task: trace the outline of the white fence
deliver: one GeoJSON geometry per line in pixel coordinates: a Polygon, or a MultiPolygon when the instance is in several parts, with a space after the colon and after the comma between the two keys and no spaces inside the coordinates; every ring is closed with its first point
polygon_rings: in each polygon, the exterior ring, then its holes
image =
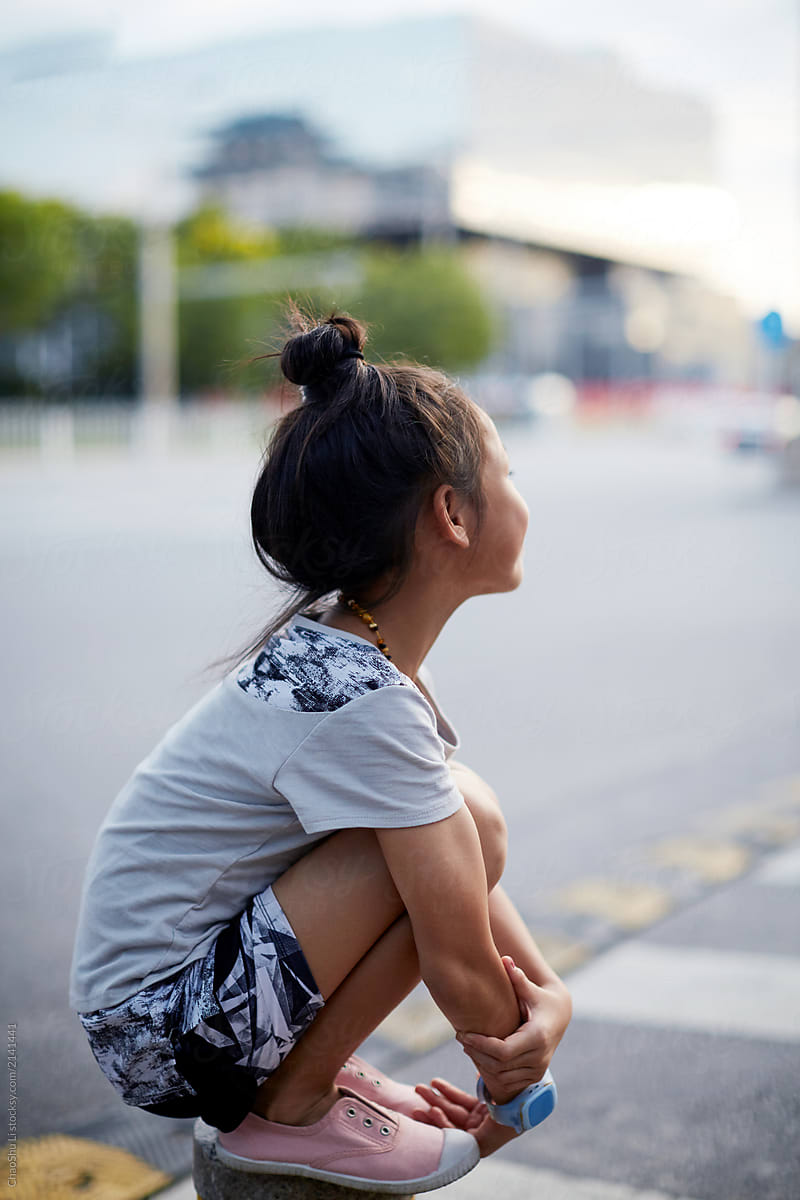
{"type": "MultiPolygon", "coordinates": [[[[477,377],[461,380],[471,395],[497,419],[513,417],[544,421],[560,419],[606,423],[621,415],[640,426],[643,420],[665,437],[773,452],[783,462],[782,475],[793,480],[800,478],[800,402],[796,397],[728,392],[722,389],[652,387],[632,397],[624,388],[578,389],[559,377],[541,376],[536,379],[477,377]]],[[[25,402],[0,404],[0,460],[31,458],[53,463],[66,462],[99,451],[151,456],[196,451],[215,453],[262,449],[281,410],[277,399],[251,395],[234,398],[229,396],[183,402],[113,403],[85,400],[62,405],[25,402]]]]}
{"type": "Polygon", "coordinates": [[[276,405],[263,399],[250,398],[224,402],[156,403],[145,405],[131,403],[75,402],[68,404],[36,404],[24,401],[0,405],[0,454],[39,456],[50,461],[67,461],[79,453],[103,450],[151,454],[196,450],[222,451],[263,445],[278,412],[276,405]]]}

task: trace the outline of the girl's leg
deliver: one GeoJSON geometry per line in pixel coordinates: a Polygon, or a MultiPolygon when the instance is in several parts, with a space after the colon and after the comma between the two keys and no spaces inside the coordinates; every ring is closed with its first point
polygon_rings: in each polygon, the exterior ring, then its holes
{"type": "Polygon", "coordinates": [[[489,896],[489,912],[492,935],[499,954],[510,955],[533,983],[542,986],[558,982],[558,977],[544,958],[513,903],[501,886],[496,886],[489,896]]]}
{"type": "MultiPolygon", "coordinates": [[[[558,981],[558,977],[545,960],[520,915],[502,887],[498,884],[489,893],[489,913],[492,935],[499,954],[512,956],[531,981],[541,986],[558,981]]],[[[457,785],[463,794],[478,827],[484,849],[484,859],[505,845],[505,824],[496,794],[480,776],[464,764],[451,760],[450,767],[457,785]]],[[[496,876],[499,881],[504,865],[504,856],[496,867],[496,876]]]]}
{"type": "MultiPolygon", "coordinates": [[[[318,1119],[333,1100],[333,1078],[346,1060],[419,982],[419,963],[408,916],[399,917],[342,982],[297,1045],[258,1092],[253,1110],[273,1121],[302,1125],[318,1119]],[[309,1108],[309,1097],[316,1090],[320,1100],[309,1108]]],[[[532,981],[543,985],[555,978],[511,901],[499,884],[489,894],[489,909],[493,936],[500,954],[511,954],[532,981]]]]}
{"type": "Polygon", "coordinates": [[[374,832],[367,829],[348,829],[333,835],[315,847],[290,867],[273,885],[273,891],[295,934],[323,998],[327,1001],[355,966],[404,911],[403,904],[386,865],[374,832]]]}
{"type": "MultiPolygon", "coordinates": [[[[327,1002],[302,1038],[258,1091],[253,1111],[286,1124],[310,1124],[318,1120],[337,1098],[333,1079],[347,1058],[419,981],[419,967],[411,927],[375,836],[371,830],[357,829],[335,834],[309,852],[276,881],[272,888],[294,931],[320,991],[327,1002]]],[[[489,889],[495,885],[504,866],[505,830],[494,809],[462,788],[480,836],[489,889]]]]}
{"type": "Polygon", "coordinates": [[[290,867],[273,885],[273,890],[299,942],[325,1004],[297,1044],[257,1092],[254,1112],[285,1124],[310,1124],[320,1119],[337,1098],[333,1080],[346,1059],[418,982],[418,963],[409,922],[373,831],[353,828],[331,836],[290,867]]]}
{"type": "Polygon", "coordinates": [[[308,1124],[320,1119],[336,1098],[333,1080],[344,1062],[419,982],[419,966],[409,918],[399,917],[341,983],[291,1052],[258,1091],[253,1111],[271,1120],[289,1124],[308,1124]]]}

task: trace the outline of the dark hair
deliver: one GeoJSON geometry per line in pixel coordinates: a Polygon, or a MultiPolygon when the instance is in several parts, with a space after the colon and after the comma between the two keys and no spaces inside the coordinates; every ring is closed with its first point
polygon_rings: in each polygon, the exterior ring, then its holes
{"type": "Polygon", "coordinates": [[[251,534],[258,559],[272,576],[291,587],[291,598],[250,645],[237,654],[210,664],[215,667],[245,660],[296,614],[340,590],[363,603],[368,591],[372,606],[383,602],[398,592],[412,565],[416,521],[422,505],[442,483],[448,483],[473,500],[479,532],[486,507],[480,479],[483,456],[483,430],[474,404],[450,377],[435,369],[402,359],[380,365],[361,360],[366,336],[365,326],[346,314],[331,316],[317,324],[292,303],[288,311],[293,332],[279,353],[282,373],[300,389],[300,403],[277,420],[263,456],[251,503],[251,534]],[[389,585],[376,597],[370,591],[385,576],[389,585]]]}

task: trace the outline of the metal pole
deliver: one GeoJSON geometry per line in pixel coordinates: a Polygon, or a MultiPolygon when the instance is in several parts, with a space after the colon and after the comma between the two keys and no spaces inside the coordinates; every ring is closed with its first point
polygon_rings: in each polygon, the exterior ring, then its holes
{"type": "Polygon", "coordinates": [[[176,407],[178,390],[177,319],[177,285],[172,231],[166,224],[143,224],[140,229],[138,291],[139,323],[139,440],[141,448],[148,452],[164,452],[168,445],[173,414],[176,407]]]}
{"type": "Polygon", "coordinates": [[[177,362],[176,279],[171,229],[164,225],[143,225],[140,235],[139,272],[139,305],[140,327],[139,360],[139,383],[140,397],[144,404],[173,402],[177,395],[177,362]]]}

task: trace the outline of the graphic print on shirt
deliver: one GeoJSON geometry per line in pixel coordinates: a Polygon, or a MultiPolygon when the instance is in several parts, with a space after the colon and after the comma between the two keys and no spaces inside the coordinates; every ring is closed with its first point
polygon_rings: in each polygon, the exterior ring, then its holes
{"type": "Polygon", "coordinates": [[[290,624],[286,631],[274,634],[252,663],[246,664],[237,676],[237,683],[245,691],[278,708],[309,712],[333,711],[365,692],[391,684],[413,686],[384,656],[377,646],[338,637],[308,627],[290,624]]]}

